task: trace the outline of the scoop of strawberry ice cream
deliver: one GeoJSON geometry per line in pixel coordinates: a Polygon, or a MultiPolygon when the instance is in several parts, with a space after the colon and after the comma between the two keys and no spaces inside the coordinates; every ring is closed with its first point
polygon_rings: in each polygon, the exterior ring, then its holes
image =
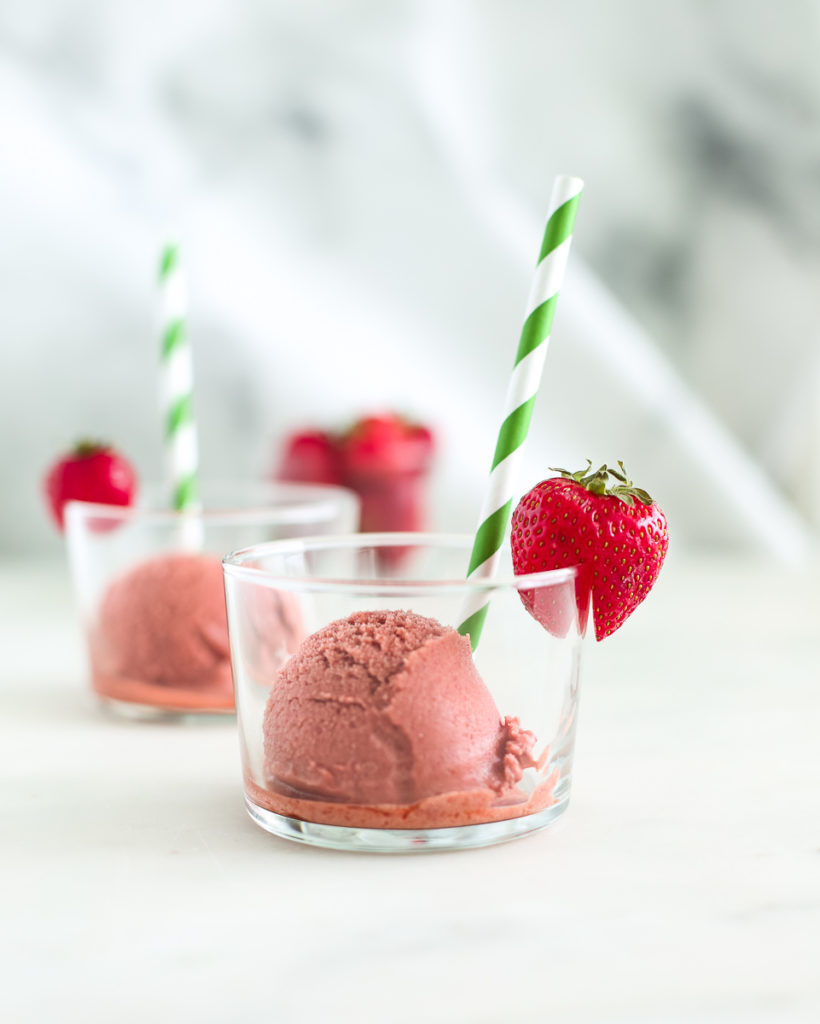
{"type": "MultiPolygon", "coordinates": [[[[234,696],[222,568],[219,558],[207,554],[171,553],[144,561],[115,580],[104,594],[95,623],[88,629],[93,688],[104,698],[164,708],[200,710],[232,710],[234,696]]],[[[296,648],[303,635],[299,605],[292,595],[273,589],[260,591],[242,622],[243,666],[253,680],[267,689],[279,668],[296,648]]]]}
{"type": "Polygon", "coordinates": [[[102,670],[112,675],[167,686],[232,691],[232,682],[227,622],[221,564],[218,558],[204,554],[174,553],[147,560],[114,581],[103,597],[94,636],[95,660],[102,670]]]}
{"type": "Polygon", "coordinates": [[[408,611],[360,612],[334,622],[308,637],[277,675],[268,700],[263,724],[265,771],[270,786],[284,793],[359,804],[408,804],[444,793],[489,790],[500,798],[513,790],[527,767],[533,766],[534,734],[522,729],[516,718],[501,719],[496,704],[473,664],[469,640],[436,621],[408,611]]]}

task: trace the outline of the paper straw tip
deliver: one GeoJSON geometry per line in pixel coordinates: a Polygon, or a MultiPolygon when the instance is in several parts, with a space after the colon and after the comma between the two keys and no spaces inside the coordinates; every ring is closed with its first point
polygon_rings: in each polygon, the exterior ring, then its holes
{"type": "Polygon", "coordinates": [[[563,191],[573,195],[580,193],[583,189],[584,185],[584,181],[580,177],[567,175],[560,175],[556,177],[556,188],[560,185],[563,191]]]}

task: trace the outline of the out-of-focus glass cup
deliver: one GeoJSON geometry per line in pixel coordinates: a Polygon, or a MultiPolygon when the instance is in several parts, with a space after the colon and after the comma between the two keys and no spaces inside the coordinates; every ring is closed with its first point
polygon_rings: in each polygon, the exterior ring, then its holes
{"type": "Polygon", "coordinates": [[[572,568],[515,578],[509,560],[490,581],[465,581],[473,538],[411,533],[391,533],[291,540],[251,546],[223,559],[246,805],[253,820],[272,834],[311,844],[347,850],[405,852],[485,846],[536,831],[555,821],[567,807],[570,794],[582,641],[572,568]],[[468,612],[487,602],[487,612],[475,652],[457,630],[468,612]],[[274,609],[285,607],[299,635],[281,635],[274,609]],[[385,560],[385,547],[402,556],[385,560]]]}
{"type": "Polygon", "coordinates": [[[290,537],[311,536],[358,529],[359,499],[343,487],[244,482],[204,485],[201,511],[176,512],[163,505],[158,490],[148,489],[146,500],[132,508],[73,501],[66,506],[66,537],[74,587],[87,640],[91,687],[105,707],[137,717],[206,713],[233,713],[234,701],[221,557],[238,546],[290,537]]]}

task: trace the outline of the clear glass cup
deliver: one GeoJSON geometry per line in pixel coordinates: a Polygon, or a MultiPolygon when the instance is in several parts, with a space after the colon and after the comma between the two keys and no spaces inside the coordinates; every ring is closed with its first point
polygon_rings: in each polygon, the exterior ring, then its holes
{"type": "Polygon", "coordinates": [[[465,581],[472,539],[410,532],[290,540],[252,546],[223,559],[245,797],[250,816],[264,829],[281,837],[335,849],[398,852],[485,846],[538,830],[554,822],[567,807],[570,792],[582,641],[572,568],[515,578],[508,560],[491,581],[465,581]],[[488,601],[486,619],[475,652],[457,630],[468,603],[488,601]],[[283,607],[295,629],[285,634],[278,625],[283,607]]]}
{"type": "Polygon", "coordinates": [[[66,537],[74,587],[86,636],[92,690],[106,707],[135,717],[234,712],[234,702],[221,557],[240,546],[290,537],[311,536],[357,529],[360,503],[353,493],[341,487],[244,482],[202,485],[202,509],[194,512],[174,512],[163,501],[167,493],[149,487],[138,505],[125,507],[74,501],[66,505],[66,537]]]}

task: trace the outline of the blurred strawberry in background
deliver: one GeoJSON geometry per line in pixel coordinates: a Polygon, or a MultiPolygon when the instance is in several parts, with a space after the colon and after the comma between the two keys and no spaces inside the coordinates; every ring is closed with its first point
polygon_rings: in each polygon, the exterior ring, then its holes
{"type": "Polygon", "coordinates": [[[290,435],[286,440],[280,463],[274,475],[281,481],[326,484],[342,484],[339,461],[334,440],[331,435],[319,430],[310,430],[290,435]]]}
{"type": "Polygon", "coordinates": [[[339,433],[311,429],[291,434],[285,440],[275,475],[281,481],[338,484],[354,490],[362,502],[362,532],[419,531],[426,527],[426,486],[435,446],[434,436],[429,428],[393,413],[363,416],[348,429],[339,433]]]}
{"type": "Polygon", "coordinates": [[[64,528],[64,508],[69,501],[75,500],[121,506],[132,505],[137,488],[137,475],[130,461],[108,443],[84,440],[76,444],[70,451],[63,453],[49,465],[43,484],[48,507],[54,521],[61,532],[64,528]]]}

